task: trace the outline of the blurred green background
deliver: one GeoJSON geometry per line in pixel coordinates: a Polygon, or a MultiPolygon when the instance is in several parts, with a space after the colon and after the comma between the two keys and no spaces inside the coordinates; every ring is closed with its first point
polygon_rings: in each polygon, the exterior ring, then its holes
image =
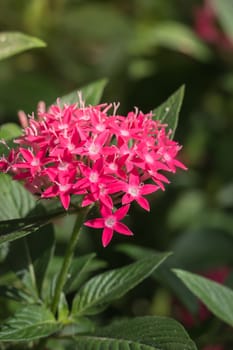
{"type": "MultiPolygon", "coordinates": [[[[135,233],[134,238],[127,239],[117,236],[107,250],[102,248],[99,234],[94,231],[86,232],[80,241],[80,249],[85,252],[96,250],[100,257],[108,258],[110,266],[122,264],[124,258],[114,251],[118,243],[133,243],[162,251],[171,250],[175,251],[172,265],[198,271],[221,266],[233,266],[233,219],[232,215],[233,201],[233,163],[232,159],[233,143],[233,28],[232,24],[233,6],[230,0],[212,1],[215,16],[208,21],[208,16],[202,20],[199,9],[206,6],[203,1],[191,0],[111,0],[107,1],[67,0],[0,0],[0,31],[20,31],[40,38],[47,43],[47,48],[32,50],[0,62],[0,122],[17,121],[17,110],[23,110],[29,113],[36,109],[38,101],[43,100],[48,104],[52,103],[56,98],[97,79],[108,77],[109,83],[105,90],[103,101],[121,101],[120,111],[124,114],[135,106],[146,112],[160,104],[182,84],[186,84],[186,94],[175,139],[184,145],[180,158],[189,168],[189,172],[182,172],[170,177],[171,183],[166,192],[151,196],[152,211],[148,214],[135,205],[129,218],[129,225],[135,233]],[[215,39],[207,35],[212,30],[217,32],[215,39]]],[[[127,302],[129,312],[133,314],[160,312],[167,313],[168,294],[166,289],[159,289],[159,304],[154,290],[149,283],[148,288],[140,290],[136,302],[126,301],[114,307],[121,313],[127,302]]],[[[58,232],[62,250],[65,239],[62,229],[67,227],[66,221],[58,232]]]]}

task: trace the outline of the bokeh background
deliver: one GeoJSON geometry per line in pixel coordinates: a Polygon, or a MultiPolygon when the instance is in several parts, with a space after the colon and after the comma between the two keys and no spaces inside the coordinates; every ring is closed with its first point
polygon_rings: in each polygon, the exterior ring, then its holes
{"type": "MultiPolygon", "coordinates": [[[[36,109],[38,101],[43,100],[48,105],[63,95],[97,79],[108,78],[109,82],[104,92],[103,101],[121,101],[120,112],[125,113],[135,106],[146,112],[157,106],[184,83],[187,88],[175,139],[184,145],[180,158],[190,169],[170,177],[171,184],[166,191],[151,196],[152,211],[148,214],[135,205],[129,219],[130,226],[135,233],[134,238],[127,239],[117,236],[113,241],[110,248],[102,249],[99,234],[95,231],[85,232],[80,241],[80,250],[86,252],[95,250],[100,258],[108,259],[111,268],[128,261],[126,256],[115,249],[120,243],[135,244],[161,251],[175,251],[169,264],[202,273],[224,269],[230,270],[233,262],[233,219],[232,215],[233,201],[233,121],[233,3],[229,0],[212,0],[206,1],[188,0],[104,0],[0,0],[0,31],[20,31],[43,39],[47,44],[47,48],[28,51],[0,63],[0,122],[17,121],[17,110],[23,110],[28,114],[36,109]]],[[[149,280],[108,311],[109,315],[171,314],[179,317],[174,308],[174,288],[162,276],[159,283],[149,280]]],[[[58,252],[62,250],[66,240],[68,222],[61,222],[57,231],[59,241],[58,252]]],[[[198,329],[201,322],[197,315],[196,324],[198,329]]],[[[231,274],[227,273],[229,285],[232,281],[231,274]]],[[[200,338],[202,333],[195,330],[200,338]]]]}

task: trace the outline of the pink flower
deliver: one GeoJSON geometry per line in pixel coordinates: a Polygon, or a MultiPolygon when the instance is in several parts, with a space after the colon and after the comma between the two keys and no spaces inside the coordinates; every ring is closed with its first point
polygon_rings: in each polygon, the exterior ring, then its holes
{"type": "Polygon", "coordinates": [[[59,106],[59,102],[51,106],[47,112],[44,103],[37,111],[37,118],[32,115],[27,120],[25,114],[20,111],[20,119],[24,128],[24,135],[15,140],[16,148],[10,152],[8,157],[4,156],[0,159],[0,171],[10,173],[17,180],[22,181],[27,189],[43,198],[59,198],[64,208],[68,211],[73,196],[80,196],[80,207],[96,204],[100,208],[102,217],[87,222],[87,226],[98,228],[103,228],[103,245],[107,247],[115,231],[125,235],[132,235],[132,233],[122,222],[133,201],[149,212],[150,206],[146,196],[160,189],[164,190],[169,181],[163,173],[176,172],[176,168],[187,169],[177,158],[181,146],[176,142],[170,139],[170,132],[166,132],[166,125],[154,120],[152,113],[144,114],[136,109],[125,116],[115,114],[119,105],[113,104],[113,110],[111,114],[112,105],[105,104],[86,107],[81,99],[79,104],[59,106]]]}
{"type": "Polygon", "coordinates": [[[119,221],[123,219],[126,215],[128,211],[130,206],[126,205],[113,212],[107,207],[103,206],[100,211],[102,216],[102,218],[98,218],[87,221],[84,225],[95,228],[104,228],[102,236],[102,243],[105,248],[110,242],[112,238],[114,230],[115,231],[124,235],[129,235],[127,236],[133,235],[132,231],[124,224],[119,221]]]}
{"type": "Polygon", "coordinates": [[[148,211],[150,210],[150,208],[148,200],[142,196],[155,192],[160,188],[158,186],[151,184],[145,184],[140,181],[140,176],[131,172],[133,173],[130,173],[128,181],[126,182],[119,183],[118,187],[118,189],[126,193],[122,196],[122,204],[124,205],[130,203],[135,200],[142,208],[148,211]]]}

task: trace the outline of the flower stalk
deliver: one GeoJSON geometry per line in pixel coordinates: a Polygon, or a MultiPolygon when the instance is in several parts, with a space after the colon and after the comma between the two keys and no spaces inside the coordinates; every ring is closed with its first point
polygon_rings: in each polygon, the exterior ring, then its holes
{"type": "Polygon", "coordinates": [[[63,261],[63,263],[56,282],[55,290],[54,295],[51,306],[51,310],[55,316],[56,313],[62,291],[66,282],[68,273],[71,265],[74,253],[77,243],[82,226],[85,219],[89,210],[90,210],[91,206],[79,210],[76,220],[70,239],[68,243],[63,261]]]}

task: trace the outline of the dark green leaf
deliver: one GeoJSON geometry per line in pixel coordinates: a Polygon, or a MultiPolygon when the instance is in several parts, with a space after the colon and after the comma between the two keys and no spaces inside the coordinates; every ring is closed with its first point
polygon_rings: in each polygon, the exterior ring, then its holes
{"type": "MultiPolygon", "coordinates": [[[[162,264],[152,273],[151,277],[158,281],[164,285],[172,291],[176,296],[187,308],[189,311],[194,313],[198,311],[198,304],[197,299],[193,295],[173,273],[172,274],[171,268],[177,267],[176,256],[176,252],[167,258],[163,264],[162,264]]],[[[151,254],[158,254],[157,252],[151,249],[139,246],[126,244],[121,244],[123,245],[119,245],[118,250],[126,254],[130,257],[137,260],[143,258],[141,257],[147,256],[151,254]]],[[[190,251],[190,249],[187,250],[190,251]]]]}
{"type": "Polygon", "coordinates": [[[30,305],[21,309],[12,317],[7,320],[0,330],[0,342],[9,341],[13,342],[26,341],[33,340],[45,337],[58,331],[62,326],[56,321],[54,317],[50,311],[41,306],[30,305]]]}
{"type": "Polygon", "coordinates": [[[12,286],[8,286],[2,285],[4,286],[0,286],[0,293],[1,297],[2,297],[13,300],[22,302],[22,300],[25,302],[32,302],[33,300],[30,295],[19,289],[12,286]]]}
{"type": "Polygon", "coordinates": [[[31,280],[35,288],[40,295],[41,291],[43,282],[48,265],[53,252],[54,244],[54,232],[52,224],[48,224],[36,230],[37,231],[21,240],[16,241],[11,243],[10,250],[6,260],[6,263],[13,271],[17,272],[21,270],[26,270],[30,264],[31,268],[31,273],[33,271],[34,276],[31,276],[31,279],[35,278],[35,281],[31,280]]]}
{"type": "Polygon", "coordinates": [[[196,346],[190,338],[182,326],[174,320],[164,317],[148,316],[146,317],[139,317],[132,319],[115,322],[111,325],[98,330],[92,336],[82,336],[76,338],[76,343],[79,349],[84,350],[90,350],[95,343],[95,349],[117,349],[133,349],[145,349],[180,350],[196,350],[196,346]]]}
{"type": "Polygon", "coordinates": [[[33,48],[45,47],[46,45],[43,41],[37,38],[30,36],[24,34],[19,32],[15,32],[11,31],[13,32],[0,32],[0,60],[1,60],[19,53],[33,48]]]}
{"type": "Polygon", "coordinates": [[[0,155],[2,158],[3,154],[6,158],[7,157],[12,149],[15,149],[19,146],[14,142],[15,138],[14,136],[14,138],[10,138],[8,139],[7,137],[6,142],[6,144],[1,142],[0,143],[0,155]]]}
{"type": "Polygon", "coordinates": [[[174,272],[184,283],[207,307],[211,312],[224,321],[233,327],[233,291],[227,287],[203,277],[194,274],[186,271],[182,270],[175,269],[174,272]]]}
{"type": "Polygon", "coordinates": [[[161,254],[159,255],[152,256],[140,260],[130,265],[103,273],[91,279],[83,286],[75,297],[73,304],[72,311],[73,314],[82,315],[96,314],[106,306],[111,301],[121,297],[147,277],[166,259],[169,254],[161,254]]]}
{"type": "Polygon", "coordinates": [[[213,268],[217,266],[224,266],[233,263],[233,256],[232,252],[233,248],[233,237],[222,230],[208,229],[200,228],[202,229],[195,229],[184,231],[184,233],[178,237],[171,248],[174,253],[171,258],[173,266],[170,267],[178,267],[183,269],[200,271],[213,268]],[[189,254],[191,250],[193,254],[189,254]]]}
{"type": "Polygon", "coordinates": [[[60,103],[61,105],[68,104],[73,104],[79,102],[78,93],[80,90],[82,94],[82,98],[85,103],[86,106],[91,105],[96,105],[99,103],[103,93],[103,91],[107,83],[107,79],[102,79],[97,81],[96,81],[85,86],[60,98],[60,103]]]}
{"type": "Polygon", "coordinates": [[[211,57],[211,52],[208,48],[189,27],[183,24],[173,21],[160,21],[157,25],[151,24],[140,26],[138,26],[138,30],[137,35],[132,42],[131,51],[135,54],[146,52],[148,52],[153,46],[158,47],[163,47],[170,50],[174,50],[179,52],[182,54],[188,55],[197,59],[205,61],[211,57]]]}
{"type": "Polygon", "coordinates": [[[62,292],[60,296],[60,298],[58,308],[58,320],[62,322],[63,320],[65,324],[66,320],[67,321],[69,313],[69,309],[68,302],[67,302],[65,294],[62,292]]]}
{"type": "MultiPolygon", "coordinates": [[[[47,214],[35,216],[32,215],[22,219],[18,219],[6,220],[0,222],[0,244],[5,242],[12,241],[36,231],[41,227],[54,219],[68,214],[63,208],[52,211],[47,214]]],[[[73,213],[75,211],[69,210],[69,213],[73,213]]],[[[37,207],[32,210],[32,212],[35,211],[37,207]]],[[[0,206],[1,208],[1,203],[0,206]]]]}
{"type": "Polygon", "coordinates": [[[89,319],[85,317],[81,317],[73,318],[70,317],[68,321],[64,322],[64,327],[59,333],[59,334],[62,338],[63,336],[67,337],[69,336],[70,337],[75,335],[82,334],[93,333],[95,329],[95,324],[89,319]]]}
{"type": "Polygon", "coordinates": [[[68,293],[75,291],[79,288],[81,284],[83,284],[85,280],[89,277],[90,273],[106,266],[106,262],[96,259],[95,258],[96,253],[92,253],[92,254],[85,255],[78,258],[75,258],[72,263],[70,271],[70,276],[64,288],[64,290],[68,293]]]}
{"type": "Polygon", "coordinates": [[[4,220],[20,218],[24,217],[36,206],[36,201],[34,197],[18,182],[13,180],[9,175],[5,174],[0,174],[0,220],[4,220]]]}
{"type": "Polygon", "coordinates": [[[74,348],[75,346],[80,350],[110,350],[108,349],[115,350],[162,350],[157,348],[139,343],[140,342],[135,342],[131,340],[117,339],[115,339],[111,337],[107,338],[108,337],[86,336],[82,336],[77,338],[75,342],[73,344],[74,348]]]}
{"type": "Polygon", "coordinates": [[[33,233],[34,232],[36,232],[39,228],[38,224],[26,224],[22,227],[20,228],[16,225],[12,223],[9,223],[14,220],[10,220],[5,222],[5,221],[0,223],[0,244],[2,244],[6,242],[10,242],[18,239],[33,233]]]}
{"type": "Polygon", "coordinates": [[[163,22],[154,27],[154,39],[157,44],[172,50],[176,50],[180,52],[191,56],[197,59],[203,60],[210,59],[211,53],[209,49],[189,27],[183,24],[176,22],[163,22]]]}
{"type": "Polygon", "coordinates": [[[173,138],[178,124],[178,120],[181,107],[183,101],[185,88],[184,85],[183,85],[162,104],[158,107],[153,110],[154,118],[155,120],[159,120],[163,123],[167,124],[168,128],[172,130],[171,138],[173,138]]]}

